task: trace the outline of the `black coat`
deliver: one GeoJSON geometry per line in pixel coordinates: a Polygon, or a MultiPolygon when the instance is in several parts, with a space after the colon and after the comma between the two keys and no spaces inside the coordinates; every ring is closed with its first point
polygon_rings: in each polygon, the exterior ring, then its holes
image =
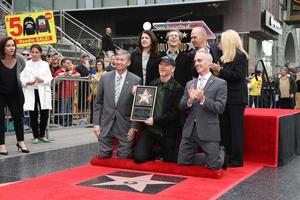
{"type": "Polygon", "coordinates": [[[233,61],[231,62],[225,63],[221,63],[221,68],[219,77],[227,81],[227,104],[247,104],[248,100],[248,95],[246,77],[247,76],[248,62],[246,55],[244,53],[237,51],[236,55],[233,61]]]}
{"type": "MultiPolygon", "coordinates": [[[[213,59],[213,63],[217,63],[220,62],[220,59],[222,55],[222,52],[218,47],[216,43],[209,43],[210,54],[212,55],[213,59]]],[[[192,51],[187,54],[190,57],[192,65],[191,63],[191,72],[193,77],[198,77],[198,74],[194,66],[194,57],[196,53],[196,51],[199,49],[193,49],[192,51]]]]}
{"type": "MultiPolygon", "coordinates": [[[[146,80],[145,84],[148,85],[149,85],[150,82],[158,78],[159,77],[158,66],[160,59],[159,55],[151,55],[151,53],[146,67],[146,80]]],[[[142,83],[144,82],[143,78],[142,65],[142,54],[135,52],[134,51],[131,55],[131,63],[128,68],[128,70],[138,76],[142,79],[142,83]]]]}
{"type": "MultiPolygon", "coordinates": [[[[192,79],[192,76],[191,67],[193,64],[193,63],[190,57],[184,53],[180,52],[179,53],[175,61],[176,61],[176,68],[174,73],[174,77],[176,81],[180,83],[184,88],[186,84],[186,83],[192,79]]],[[[162,52],[162,56],[166,56],[167,55],[165,51],[163,54],[162,52]]]]}
{"type": "MultiPolygon", "coordinates": [[[[184,89],[173,77],[169,80],[174,83],[172,88],[169,88],[164,91],[166,91],[164,95],[162,111],[162,114],[153,118],[154,125],[156,125],[161,128],[163,136],[168,137],[175,137],[178,135],[177,134],[181,133],[180,122],[180,118],[179,103],[181,98],[183,94],[184,89]]],[[[160,79],[156,79],[150,83],[150,85],[155,86],[159,85],[160,79]]]]}
{"type": "Polygon", "coordinates": [[[113,44],[111,36],[110,36],[106,34],[104,34],[102,38],[102,51],[106,51],[104,52],[111,51],[115,51],[115,48],[113,44]]]}

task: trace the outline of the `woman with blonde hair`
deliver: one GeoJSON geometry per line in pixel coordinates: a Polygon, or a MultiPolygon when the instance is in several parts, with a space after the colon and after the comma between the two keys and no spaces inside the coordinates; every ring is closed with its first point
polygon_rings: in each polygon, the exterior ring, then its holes
{"type": "Polygon", "coordinates": [[[101,59],[97,59],[96,62],[96,71],[95,75],[91,76],[91,80],[92,82],[90,84],[91,95],[90,102],[91,106],[90,119],[90,124],[93,124],[93,109],[94,99],[96,96],[98,89],[98,87],[99,81],[102,76],[102,75],[106,73],[105,69],[105,65],[103,60],[101,59]]]}
{"type": "Polygon", "coordinates": [[[244,111],[248,101],[247,92],[247,82],[246,80],[248,64],[248,56],[242,46],[242,42],[237,32],[233,30],[227,30],[221,34],[221,45],[222,51],[221,64],[213,64],[211,68],[214,74],[227,81],[227,99],[225,111],[220,117],[221,138],[223,144],[226,148],[229,163],[228,167],[239,167],[243,166],[243,151],[244,129],[244,111]]]}

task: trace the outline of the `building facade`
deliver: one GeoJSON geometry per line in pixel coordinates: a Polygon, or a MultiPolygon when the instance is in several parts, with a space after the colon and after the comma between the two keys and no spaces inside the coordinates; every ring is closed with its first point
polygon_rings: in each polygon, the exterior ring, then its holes
{"type": "Polygon", "coordinates": [[[157,22],[178,21],[194,21],[203,20],[218,37],[226,29],[234,29],[241,35],[245,49],[249,52],[249,72],[254,72],[256,61],[262,57],[266,64],[269,74],[276,74],[281,66],[288,62],[293,66],[298,66],[300,62],[299,39],[299,32],[294,25],[289,25],[286,21],[290,13],[290,9],[293,4],[293,0],[225,0],[221,1],[209,0],[102,0],[66,0],[62,1],[58,0],[28,0],[16,1],[12,1],[15,12],[29,12],[37,10],[51,9],[56,10],[65,10],[74,17],[101,34],[103,34],[106,26],[112,27],[113,31],[113,37],[122,41],[122,47],[130,49],[132,41],[136,43],[136,37],[142,29],[143,23],[147,21],[153,23],[157,22]]]}

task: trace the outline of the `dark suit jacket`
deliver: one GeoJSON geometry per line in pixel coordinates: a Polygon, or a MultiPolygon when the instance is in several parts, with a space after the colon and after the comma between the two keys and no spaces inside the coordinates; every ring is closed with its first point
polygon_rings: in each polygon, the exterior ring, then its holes
{"type": "MultiPolygon", "coordinates": [[[[176,68],[174,73],[174,77],[176,81],[182,85],[184,88],[186,84],[186,83],[192,79],[191,68],[191,67],[193,63],[188,55],[184,54],[186,53],[179,52],[179,53],[175,61],[176,61],[176,68]]],[[[165,51],[161,56],[165,56],[167,55],[165,51]]]]}
{"type": "Polygon", "coordinates": [[[180,102],[180,110],[185,111],[188,115],[184,125],[182,133],[182,137],[190,138],[192,134],[195,121],[196,125],[197,134],[200,140],[205,141],[220,141],[220,133],[219,120],[218,115],[224,113],[226,103],[227,93],[226,81],[211,75],[206,84],[204,88],[205,100],[203,106],[198,102],[193,102],[192,106],[190,107],[187,106],[187,102],[189,97],[188,93],[188,89],[192,84],[196,89],[198,79],[194,79],[187,83],[185,89],[184,94],[180,102]]]}
{"type": "MultiPolygon", "coordinates": [[[[170,83],[173,83],[172,87],[166,89],[165,92],[163,101],[162,114],[153,118],[154,124],[161,128],[163,136],[170,137],[176,137],[177,134],[181,132],[180,129],[180,118],[179,103],[183,93],[183,88],[174,78],[170,78],[170,83]]],[[[156,87],[160,82],[160,79],[156,79],[149,84],[156,87]]]]}
{"type": "MultiPolygon", "coordinates": [[[[159,55],[152,55],[150,54],[146,69],[146,85],[149,85],[150,82],[158,78],[159,78],[158,65],[160,61],[160,59],[159,55]]],[[[143,83],[142,63],[142,54],[138,54],[136,51],[131,54],[131,63],[129,67],[128,66],[128,70],[141,78],[143,83]]]]}
{"type": "MultiPolygon", "coordinates": [[[[222,55],[222,52],[218,47],[216,43],[209,43],[210,51],[211,56],[212,54],[213,59],[213,63],[217,63],[220,62],[220,59],[222,55]]],[[[191,63],[191,72],[193,77],[198,77],[198,74],[194,66],[194,57],[196,53],[196,51],[199,49],[194,49],[187,54],[190,57],[191,61],[192,65],[191,63]]]]}
{"type": "Polygon", "coordinates": [[[247,74],[248,62],[246,55],[241,52],[237,51],[236,55],[233,61],[231,62],[225,63],[221,63],[221,67],[224,68],[220,70],[220,74],[219,77],[227,81],[228,94],[227,99],[227,104],[247,104],[248,100],[248,94],[246,78],[247,74]]]}
{"type": "MultiPolygon", "coordinates": [[[[291,94],[295,94],[297,91],[297,84],[293,76],[289,76],[290,89],[289,93],[291,94]]],[[[280,95],[280,79],[278,78],[277,77],[274,81],[274,85],[275,93],[279,95],[280,95]]]]}
{"type": "Polygon", "coordinates": [[[102,38],[102,51],[106,51],[104,52],[111,51],[115,51],[115,48],[112,41],[111,36],[110,36],[106,34],[104,34],[102,38]]]}
{"type": "Polygon", "coordinates": [[[115,119],[118,124],[120,132],[123,133],[127,133],[130,128],[138,128],[137,123],[130,121],[130,117],[132,104],[134,95],[133,97],[131,91],[134,85],[140,84],[141,79],[135,75],[129,72],[127,72],[124,82],[117,105],[115,105],[115,98],[114,94],[115,84],[115,76],[116,70],[109,72],[105,73],[100,79],[98,87],[98,91],[95,99],[94,110],[94,125],[100,125],[102,135],[105,136],[109,133],[115,119]]]}

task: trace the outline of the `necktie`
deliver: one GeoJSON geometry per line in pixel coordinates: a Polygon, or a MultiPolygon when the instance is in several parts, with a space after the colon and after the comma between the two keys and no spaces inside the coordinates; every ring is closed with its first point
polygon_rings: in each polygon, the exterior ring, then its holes
{"type": "Polygon", "coordinates": [[[117,79],[115,86],[115,104],[117,105],[118,100],[121,92],[121,84],[122,76],[119,76],[118,74],[117,79]]]}
{"type": "Polygon", "coordinates": [[[203,77],[199,77],[198,80],[197,89],[202,90],[204,89],[204,78],[203,77]]]}

